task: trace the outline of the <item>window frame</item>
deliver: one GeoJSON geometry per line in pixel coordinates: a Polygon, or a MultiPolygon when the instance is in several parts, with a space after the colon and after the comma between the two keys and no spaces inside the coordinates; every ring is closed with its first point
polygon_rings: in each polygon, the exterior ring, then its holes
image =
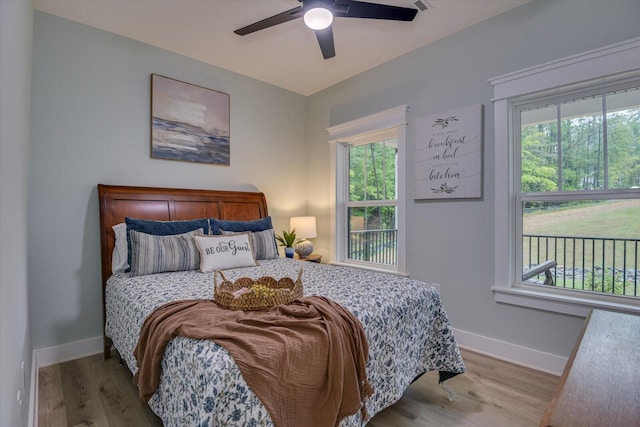
{"type": "MultiPolygon", "coordinates": [[[[580,293],[567,289],[529,285],[521,281],[521,268],[517,268],[519,256],[518,244],[522,244],[521,237],[522,224],[518,214],[522,201],[519,192],[519,145],[514,143],[515,133],[520,131],[517,113],[519,104],[555,94],[585,93],[592,88],[603,88],[609,85],[616,85],[640,79],[640,37],[493,78],[488,81],[493,87],[495,148],[494,155],[494,191],[495,197],[494,210],[494,284],[492,288],[494,301],[584,317],[594,308],[607,309],[638,314],[640,310],[640,300],[619,296],[580,293]]],[[[614,193],[620,198],[638,197],[639,190],[606,190],[607,195],[614,193]]],[[[589,191],[589,197],[602,197],[603,191],[589,191]]],[[[577,194],[573,193],[563,193],[568,197],[584,197],[584,192],[577,194]]]]}
{"type": "MultiPolygon", "coordinates": [[[[331,208],[331,263],[345,265],[379,271],[389,272],[401,275],[406,275],[406,172],[406,113],[408,109],[408,105],[402,105],[397,107],[334,126],[327,128],[330,138],[329,142],[331,149],[331,199],[335,201],[331,208]],[[349,169],[348,147],[352,145],[360,145],[375,141],[376,137],[389,134],[394,128],[396,132],[397,146],[396,184],[397,188],[396,202],[392,205],[397,206],[397,265],[393,266],[352,260],[347,258],[347,212],[349,205],[348,179],[349,169]]],[[[371,201],[377,206],[388,205],[388,201],[371,201]]]]}

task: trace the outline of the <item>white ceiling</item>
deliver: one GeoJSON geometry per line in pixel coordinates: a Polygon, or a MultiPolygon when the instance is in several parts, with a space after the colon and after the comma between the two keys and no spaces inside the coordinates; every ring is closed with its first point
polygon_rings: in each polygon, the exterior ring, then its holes
{"type": "MultiPolygon", "coordinates": [[[[362,19],[336,18],[333,23],[336,57],[324,61],[313,31],[305,27],[301,18],[244,36],[234,35],[233,30],[298,6],[298,0],[34,0],[36,9],[134,39],[245,75],[305,95],[310,95],[352,76],[441,38],[528,2],[528,0],[421,0],[430,8],[418,14],[413,22],[398,22],[362,19]]],[[[412,0],[369,0],[374,2],[415,8],[412,0]]]]}

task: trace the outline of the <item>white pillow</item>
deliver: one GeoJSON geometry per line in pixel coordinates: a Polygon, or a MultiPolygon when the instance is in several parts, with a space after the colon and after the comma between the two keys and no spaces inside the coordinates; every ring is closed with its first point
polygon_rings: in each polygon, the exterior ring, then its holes
{"type": "Polygon", "coordinates": [[[115,274],[126,271],[129,267],[127,259],[128,259],[128,249],[126,233],[127,233],[127,228],[125,223],[120,223],[112,226],[115,236],[115,243],[112,255],[112,273],[115,274]]]}
{"type": "Polygon", "coordinates": [[[200,255],[200,270],[203,272],[212,272],[219,269],[224,269],[253,266],[257,265],[254,257],[250,239],[250,232],[227,235],[196,235],[194,236],[200,255]]]}

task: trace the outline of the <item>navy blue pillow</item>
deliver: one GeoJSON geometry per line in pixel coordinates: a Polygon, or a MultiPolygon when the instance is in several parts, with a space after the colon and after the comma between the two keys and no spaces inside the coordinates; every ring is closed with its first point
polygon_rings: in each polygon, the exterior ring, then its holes
{"type": "Polygon", "coordinates": [[[248,231],[255,232],[262,231],[273,228],[271,218],[272,217],[268,216],[257,220],[249,221],[219,220],[221,219],[209,218],[209,222],[211,227],[211,234],[223,234],[220,230],[236,232],[243,232],[248,231]]]}
{"type": "MultiPolygon", "coordinates": [[[[128,265],[131,266],[131,242],[129,234],[131,230],[153,235],[161,236],[181,234],[202,228],[206,235],[209,229],[209,222],[207,218],[191,220],[167,221],[160,221],[139,219],[126,217],[125,221],[127,228],[128,265]]],[[[130,267],[125,271],[130,272],[130,267]]]]}

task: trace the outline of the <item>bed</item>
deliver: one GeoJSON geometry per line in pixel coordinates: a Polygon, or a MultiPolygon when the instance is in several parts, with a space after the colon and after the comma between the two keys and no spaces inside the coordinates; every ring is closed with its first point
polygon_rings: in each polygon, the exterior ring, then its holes
{"type": "MultiPolygon", "coordinates": [[[[287,258],[263,259],[258,266],[225,270],[224,274],[230,281],[242,277],[295,277],[301,268],[305,295],[321,295],[347,308],[362,324],[369,346],[369,355],[366,368],[374,393],[365,403],[370,417],[398,400],[412,381],[427,371],[439,370],[441,381],[466,371],[447,316],[436,289],[423,282],[394,275],[332,265],[312,263],[287,258]]],[[[109,358],[113,346],[133,374],[138,370],[133,352],[144,321],[157,307],[176,300],[212,298],[213,274],[193,270],[133,276],[123,272],[112,274],[112,263],[115,240],[114,226],[123,223],[126,217],[165,221],[210,218],[225,220],[250,221],[268,217],[267,201],[261,192],[168,189],[162,188],[111,186],[99,184],[104,336],[104,357],[109,358]]],[[[158,388],[149,401],[150,407],[163,421],[166,426],[269,426],[273,424],[263,404],[247,385],[229,353],[212,341],[176,337],[166,347],[161,367],[162,375],[158,388]]],[[[342,427],[359,426],[367,423],[359,412],[342,420],[342,427]]]]}

